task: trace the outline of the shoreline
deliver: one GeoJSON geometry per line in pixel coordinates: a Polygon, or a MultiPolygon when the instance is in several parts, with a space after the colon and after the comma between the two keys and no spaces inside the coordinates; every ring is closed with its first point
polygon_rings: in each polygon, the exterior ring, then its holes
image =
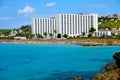
{"type": "Polygon", "coordinates": [[[109,40],[105,39],[101,40],[97,39],[80,39],[82,40],[76,39],[59,39],[45,40],[38,39],[34,40],[33,39],[29,40],[0,40],[0,43],[5,44],[10,44],[8,43],[15,44],[75,44],[85,46],[110,46],[114,45],[112,46],[117,45],[119,46],[120,44],[120,40],[116,40],[108,39],[109,40]]]}

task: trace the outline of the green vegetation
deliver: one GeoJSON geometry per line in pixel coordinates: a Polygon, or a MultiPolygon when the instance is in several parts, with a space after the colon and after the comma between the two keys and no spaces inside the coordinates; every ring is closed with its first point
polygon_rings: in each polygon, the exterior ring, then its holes
{"type": "Polygon", "coordinates": [[[9,29],[0,29],[0,34],[4,34],[5,36],[10,35],[8,34],[12,31],[9,29]]]}
{"type": "Polygon", "coordinates": [[[57,30],[52,31],[54,32],[55,36],[56,39],[57,30]]]}
{"type": "Polygon", "coordinates": [[[104,28],[109,28],[111,30],[113,28],[118,28],[116,29],[120,28],[120,20],[116,21],[113,21],[103,22],[100,24],[99,25],[99,29],[104,28]]]}
{"type": "MultiPolygon", "coordinates": [[[[37,38],[40,39],[38,38],[42,38],[44,37],[40,34],[36,34],[37,38]]],[[[34,34],[33,36],[35,36],[34,34]]]]}
{"type": "Polygon", "coordinates": [[[28,33],[17,33],[16,36],[20,36],[30,38],[28,37],[32,34],[28,33]]]}
{"type": "Polygon", "coordinates": [[[46,36],[44,37],[47,38],[47,32],[43,32],[45,33],[42,35],[46,36]]]}
{"type": "Polygon", "coordinates": [[[4,39],[9,40],[7,39],[12,40],[15,38],[12,36],[9,36],[5,37],[0,37],[0,39],[6,40],[4,39]]]}
{"type": "Polygon", "coordinates": [[[84,37],[85,36],[85,32],[82,32],[82,36],[84,37]]]}
{"type": "Polygon", "coordinates": [[[52,31],[56,34],[57,32],[57,30],[52,31]]]}
{"type": "Polygon", "coordinates": [[[95,31],[97,30],[93,27],[91,27],[89,31],[92,35],[94,31],[95,31]]]}
{"type": "Polygon", "coordinates": [[[93,27],[91,27],[89,31],[88,37],[92,37],[92,34],[97,30],[93,27]]]}
{"type": "Polygon", "coordinates": [[[31,25],[26,25],[19,28],[24,32],[22,33],[31,33],[32,32],[31,29],[31,25]]]}
{"type": "Polygon", "coordinates": [[[30,25],[26,25],[21,27],[20,28],[19,30],[17,28],[18,34],[17,32],[16,36],[20,36],[30,38],[33,36],[31,32],[31,26],[30,25]],[[22,31],[18,31],[20,30],[22,31]]]}
{"type": "Polygon", "coordinates": [[[106,22],[110,21],[110,18],[107,16],[103,16],[98,18],[98,22],[106,22]]]}
{"type": "Polygon", "coordinates": [[[63,37],[66,38],[69,36],[66,34],[64,34],[63,37]]]}
{"type": "Polygon", "coordinates": [[[115,18],[110,18],[108,16],[104,17],[101,17],[97,20],[101,23],[98,25],[99,29],[103,28],[107,28],[111,30],[113,29],[111,28],[116,28],[116,29],[120,28],[120,20],[119,20],[115,18]]]}
{"type": "Polygon", "coordinates": [[[51,39],[53,36],[53,34],[51,33],[49,35],[51,39]]]}
{"type": "Polygon", "coordinates": [[[59,32],[57,35],[57,38],[61,38],[61,34],[59,32]]]}

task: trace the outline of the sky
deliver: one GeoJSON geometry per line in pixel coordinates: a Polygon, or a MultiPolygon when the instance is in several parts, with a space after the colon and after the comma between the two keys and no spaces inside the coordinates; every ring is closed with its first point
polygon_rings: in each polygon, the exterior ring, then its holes
{"type": "Polygon", "coordinates": [[[120,0],[0,0],[0,29],[16,29],[22,26],[23,25],[30,25],[31,23],[32,18],[44,18],[55,17],[56,14],[71,14],[82,13],[86,14],[97,13],[99,16],[104,15],[119,13],[120,13],[120,7],[119,9],[120,0]]]}

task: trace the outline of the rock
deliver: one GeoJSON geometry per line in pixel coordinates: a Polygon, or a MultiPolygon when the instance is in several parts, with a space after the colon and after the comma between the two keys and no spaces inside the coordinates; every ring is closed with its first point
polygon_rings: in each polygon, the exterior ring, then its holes
{"type": "Polygon", "coordinates": [[[119,80],[120,80],[120,69],[116,69],[118,70],[114,70],[110,73],[114,76],[114,79],[119,80]]]}
{"type": "Polygon", "coordinates": [[[83,80],[81,78],[77,77],[76,77],[72,80],[83,80]]]}
{"type": "Polygon", "coordinates": [[[104,73],[105,72],[109,72],[118,68],[120,67],[114,62],[111,62],[109,63],[103,68],[102,72],[104,73]]]}
{"type": "Polygon", "coordinates": [[[103,68],[102,73],[98,74],[95,78],[92,79],[95,80],[120,80],[120,52],[116,52],[113,56],[113,57],[115,60],[115,62],[111,62],[109,63],[103,68]]]}
{"type": "Polygon", "coordinates": [[[116,52],[113,56],[113,57],[116,61],[117,64],[120,68],[120,52],[116,52]]]}

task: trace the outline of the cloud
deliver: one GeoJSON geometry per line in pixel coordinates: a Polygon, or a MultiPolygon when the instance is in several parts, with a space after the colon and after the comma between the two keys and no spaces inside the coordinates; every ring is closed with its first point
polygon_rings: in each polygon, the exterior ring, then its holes
{"type": "Polygon", "coordinates": [[[22,9],[19,9],[18,11],[19,13],[27,15],[27,14],[32,13],[36,10],[28,5],[26,6],[22,9]]]}
{"type": "Polygon", "coordinates": [[[108,7],[108,4],[93,4],[92,7],[99,8],[103,8],[108,7]]]}
{"type": "Polygon", "coordinates": [[[55,2],[52,2],[48,3],[44,6],[47,7],[51,7],[56,5],[56,3],[55,2]]]}

